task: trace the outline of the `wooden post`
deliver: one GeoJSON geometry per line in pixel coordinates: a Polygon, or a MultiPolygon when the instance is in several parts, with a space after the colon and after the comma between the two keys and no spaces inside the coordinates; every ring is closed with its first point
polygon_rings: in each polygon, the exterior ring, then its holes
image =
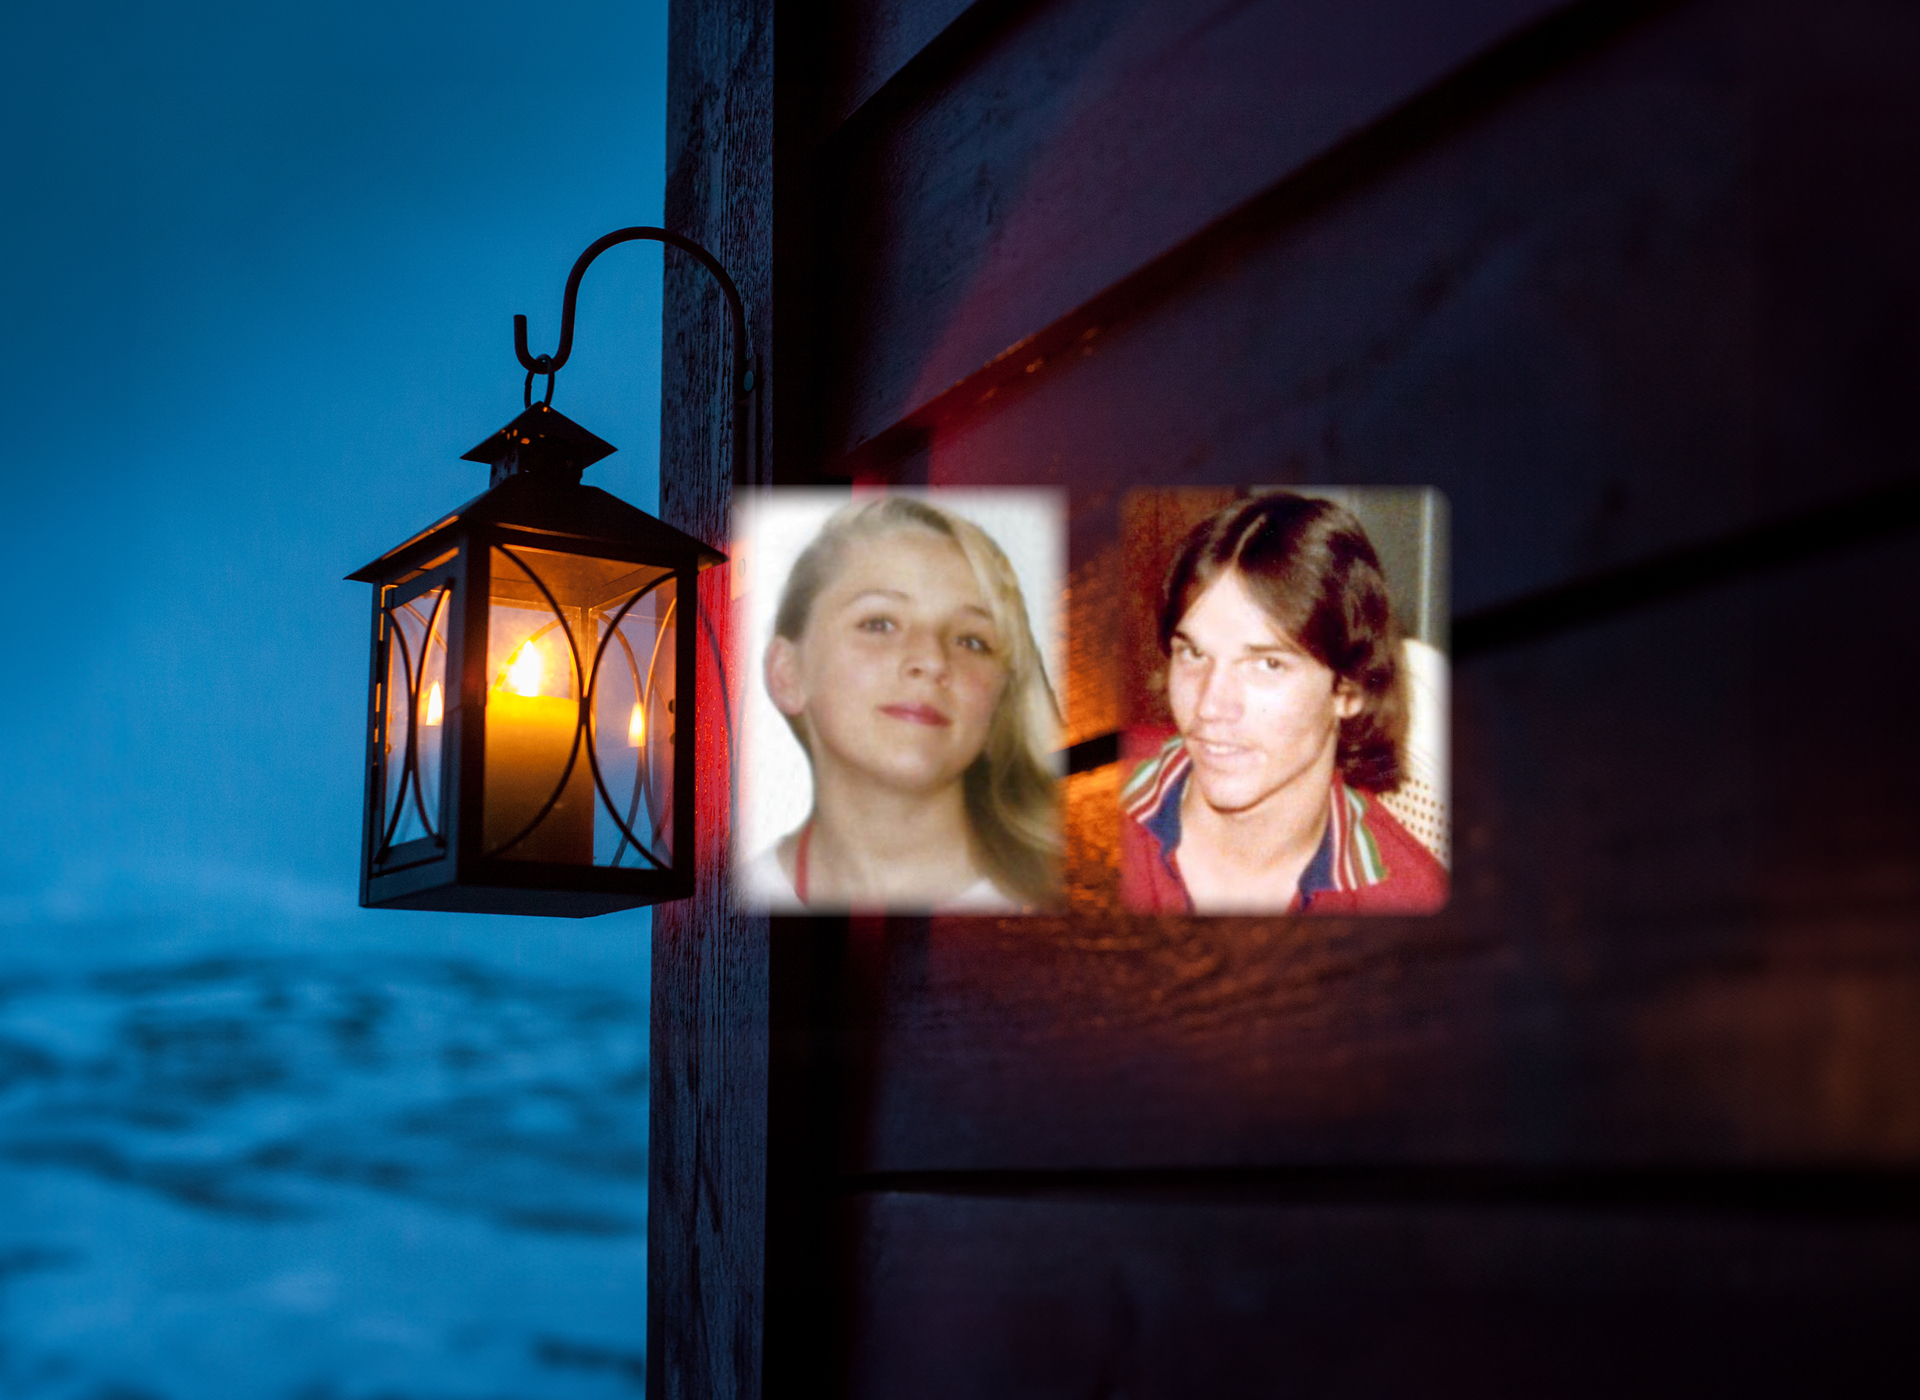
{"type": "MultiPolygon", "coordinates": [[[[762,1394],[767,1150],[769,921],[734,913],[727,877],[734,739],[730,624],[731,570],[721,567],[704,574],[699,585],[696,894],[689,902],[659,906],[654,916],[649,1233],[648,1394],[654,1397],[757,1397],[762,1394]]],[[[756,350],[771,348],[770,291],[772,16],[759,0],[677,2],[670,10],[668,152],[665,226],[699,240],[730,270],[746,301],[756,350]]],[[[728,332],[724,304],[710,276],[671,248],[664,255],[661,517],[725,551],[732,503],[728,332]]],[[[773,385],[764,383],[758,403],[771,405],[773,385]]]]}

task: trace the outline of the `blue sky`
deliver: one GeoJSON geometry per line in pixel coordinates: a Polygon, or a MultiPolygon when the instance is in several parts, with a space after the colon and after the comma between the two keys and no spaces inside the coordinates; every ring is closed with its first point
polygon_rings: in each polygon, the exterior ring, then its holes
{"type": "MultiPolygon", "coordinates": [[[[645,912],[577,923],[368,913],[354,907],[368,597],[341,576],[485,486],[485,469],[458,456],[521,408],[510,317],[529,314],[535,351],[553,348],[565,272],[584,245],[610,228],[660,220],[663,161],[665,4],[589,0],[543,6],[394,0],[294,7],[202,2],[173,5],[85,4],[10,21],[11,74],[0,96],[7,217],[0,225],[6,298],[10,611],[0,693],[0,939],[16,957],[51,945],[218,937],[412,946],[534,961],[613,961],[644,978],[645,912]]],[[[575,349],[554,403],[622,449],[588,479],[650,510],[656,501],[659,249],[631,244],[598,261],[583,290],[575,349]]]]}

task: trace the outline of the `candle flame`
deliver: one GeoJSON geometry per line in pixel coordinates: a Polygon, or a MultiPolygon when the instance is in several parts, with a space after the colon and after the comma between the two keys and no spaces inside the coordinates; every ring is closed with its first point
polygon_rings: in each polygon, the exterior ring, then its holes
{"type": "Polygon", "coordinates": [[[524,697],[534,697],[540,695],[544,677],[544,659],[530,638],[518,648],[507,669],[507,684],[514,693],[524,697]]]}
{"type": "Polygon", "coordinates": [[[443,699],[441,685],[435,681],[431,686],[426,700],[424,724],[429,727],[441,725],[443,719],[443,699]]]}
{"type": "Polygon", "coordinates": [[[644,745],[646,729],[644,709],[641,704],[635,703],[632,708],[628,733],[628,743],[630,747],[638,748],[644,745]]]}

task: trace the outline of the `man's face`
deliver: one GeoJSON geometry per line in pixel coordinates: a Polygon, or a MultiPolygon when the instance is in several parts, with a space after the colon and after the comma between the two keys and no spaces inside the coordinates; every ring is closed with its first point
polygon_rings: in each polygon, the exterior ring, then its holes
{"type": "Polygon", "coordinates": [[[1248,593],[1237,571],[1228,571],[1201,593],[1174,632],[1169,669],[1169,698],[1177,726],[1185,739],[1199,796],[1213,808],[1224,813],[1251,812],[1286,795],[1325,790],[1331,780],[1340,720],[1359,712],[1360,696],[1278,627],[1248,593]]]}

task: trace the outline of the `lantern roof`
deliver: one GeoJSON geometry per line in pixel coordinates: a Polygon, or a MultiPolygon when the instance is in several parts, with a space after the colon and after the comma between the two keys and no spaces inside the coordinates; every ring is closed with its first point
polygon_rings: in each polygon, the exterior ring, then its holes
{"type": "Polygon", "coordinates": [[[488,462],[495,467],[495,485],[346,577],[354,581],[378,582],[414,560],[429,559],[453,546],[457,536],[482,525],[519,528],[553,536],[555,548],[591,553],[596,544],[639,550],[677,567],[690,559],[697,571],[725,561],[726,556],[697,539],[605,491],[578,483],[578,470],[617,449],[545,405],[536,405],[467,454],[464,459],[488,462]],[[534,455],[535,463],[521,456],[519,465],[503,475],[500,467],[515,452],[534,455]]]}
{"type": "Polygon", "coordinates": [[[546,404],[533,404],[508,424],[463,455],[463,460],[487,463],[495,468],[495,483],[504,474],[518,472],[569,474],[575,482],[585,468],[617,451],[614,446],[546,404]]]}

